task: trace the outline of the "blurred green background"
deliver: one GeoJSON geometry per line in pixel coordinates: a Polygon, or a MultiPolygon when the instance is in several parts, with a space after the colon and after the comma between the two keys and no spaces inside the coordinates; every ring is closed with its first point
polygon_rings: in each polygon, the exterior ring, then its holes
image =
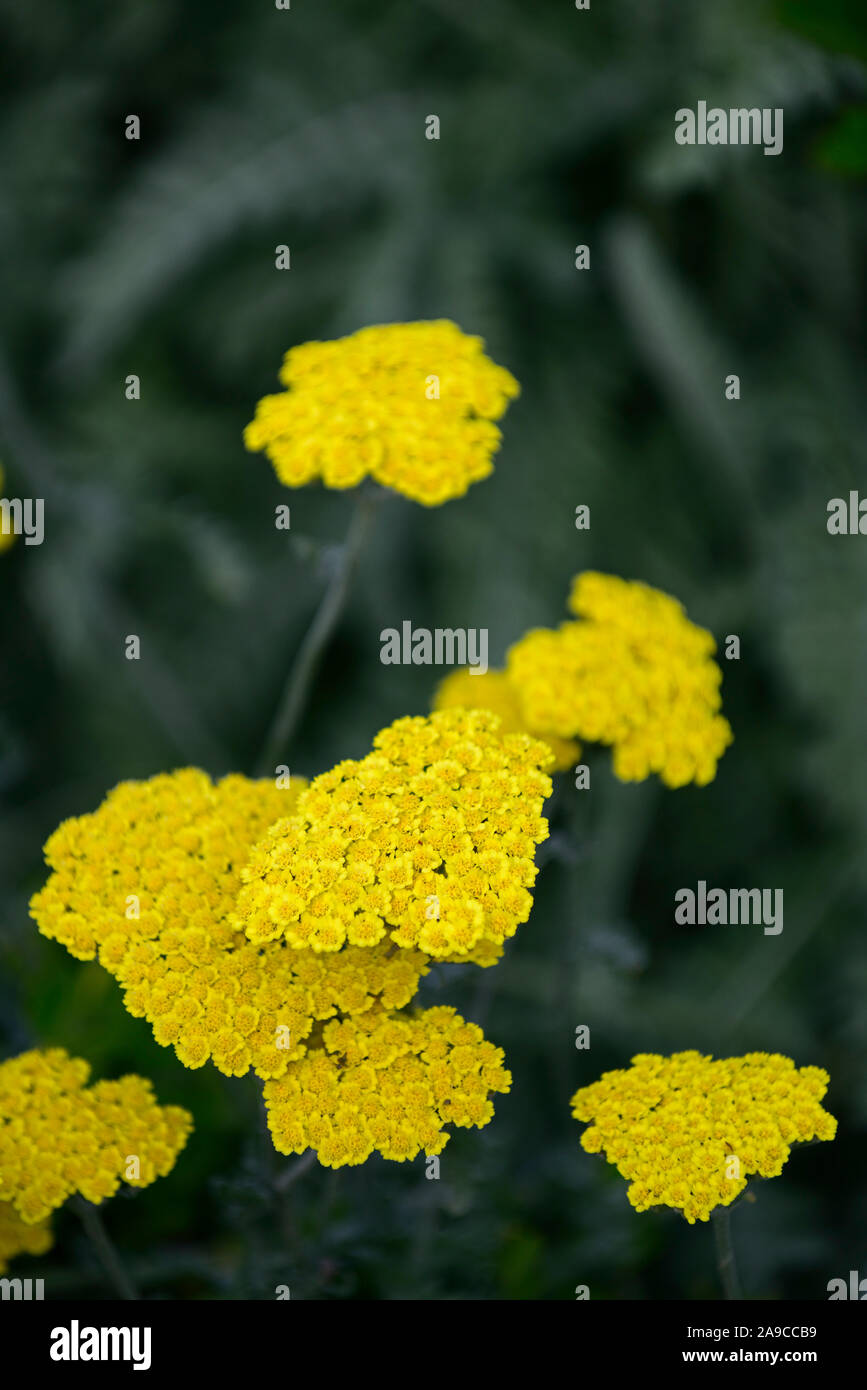
{"type": "MultiPolygon", "coordinates": [[[[281,1282],[298,1298],[572,1299],[579,1283],[595,1298],[717,1298],[712,1232],[665,1211],[636,1215],[613,1168],[583,1153],[568,1102],[574,1090],[640,1050],[777,1051],[829,1069],[838,1140],[801,1151],[731,1219],[748,1297],[825,1299],[828,1279],[867,1272],[867,1017],[865,688],[867,539],[826,534],[826,504],[863,481],[865,19],[850,1],[618,0],[578,13],[568,0],[295,1],[290,12],[220,0],[44,0],[36,9],[1,0],[0,447],[7,496],[45,498],[46,542],[0,554],[0,1024],[4,1056],[36,1043],[66,1045],[104,1076],[137,1069],[154,1079],[160,1100],[188,1105],[197,1129],[172,1176],[104,1208],[106,1225],[147,1296],[271,1298],[281,1282]],[[724,708],[736,735],[712,786],[676,791],[615,783],[605,751],[591,752],[592,791],[560,781],[533,914],[494,971],[439,966],[423,985],[424,1000],[455,1004],[505,1048],[515,1084],[484,1131],[459,1131],[445,1151],[440,1182],[425,1181],[422,1161],[307,1173],[276,1199],[268,1178],[283,1165],[263,1142],[255,1081],[184,1070],[123,1007],[114,981],[38,935],[25,904],[43,878],[41,845],[61,818],[93,809],[117,781],[184,765],[249,772],[352,511],[350,495],[281,489],[263,457],[245,454],[240,435],[290,345],[384,321],[452,317],[521,380],[493,477],[439,510],[389,498],[287,761],[305,776],[367,750],[373,733],[399,715],[427,710],[437,672],[379,664],[379,630],[394,625],[488,627],[494,665],[526,627],[561,622],[571,575],[592,566],[671,591],[700,625],[741,638],[741,661],[724,663],[724,708]],[[674,928],[674,892],[703,878],[711,885],[783,887],[786,927],[674,928]],[[784,108],[785,150],[676,146],[673,112],[697,103],[784,108]],[[274,529],[274,506],[289,502],[292,531],[274,529]],[[142,637],[142,661],[123,659],[128,633],[142,637]],[[274,246],[291,246],[292,271],[275,270],[274,246]],[[124,399],[127,374],[141,375],[141,401],[124,399]],[[741,376],[741,401],[724,400],[727,374],[741,376]],[[590,532],[574,529],[577,504],[591,505],[590,532]],[[576,1025],[591,1026],[591,1050],[575,1051],[576,1025]],[[141,117],[141,141],[124,139],[126,115],[141,117]],[[423,138],[428,114],[441,117],[440,142],[423,138]],[[590,271],[573,267],[579,243],[591,246],[590,271]]],[[[60,1214],[52,1254],[15,1270],[46,1276],[48,1295],[107,1296],[106,1284],[71,1214],[60,1214]]]]}

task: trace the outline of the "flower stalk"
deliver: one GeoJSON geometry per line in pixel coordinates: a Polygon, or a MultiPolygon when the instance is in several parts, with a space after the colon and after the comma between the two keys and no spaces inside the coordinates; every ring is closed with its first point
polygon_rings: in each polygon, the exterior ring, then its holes
{"type": "Polygon", "coordinates": [[[717,1256],[717,1266],[726,1300],[739,1300],[743,1297],[740,1284],[731,1236],[730,1212],[728,1208],[719,1206],[712,1213],[712,1220],[714,1231],[717,1256]]]}
{"type": "Polygon", "coordinates": [[[264,776],[273,773],[278,759],[284,754],[290,743],[307,703],[312,684],[345,605],[355,570],[371,529],[382,491],[375,487],[361,487],[358,493],[353,514],[345,541],[340,549],[332,575],[286,680],[276,712],[257,763],[257,775],[264,776]]]}
{"type": "Polygon", "coordinates": [[[76,1211],[102,1267],[119,1298],[130,1301],[139,1300],[139,1295],[131,1279],[123,1265],[109,1236],[97,1208],[83,1197],[76,1195],[72,1199],[70,1204],[76,1211]]]}

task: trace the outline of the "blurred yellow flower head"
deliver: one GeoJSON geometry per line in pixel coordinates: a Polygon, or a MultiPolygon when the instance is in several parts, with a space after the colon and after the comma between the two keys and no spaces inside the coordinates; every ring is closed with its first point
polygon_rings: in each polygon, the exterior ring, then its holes
{"type": "Polygon", "coordinates": [[[732,739],[731,726],[719,713],[721,670],[712,657],[716,645],[711,633],[689,622],[682,605],[675,599],[644,584],[587,571],[574,579],[568,605],[580,620],[563,623],[557,630],[537,629],[530,631],[507,652],[507,669],[525,724],[541,732],[614,746],[613,771],[623,781],[639,781],[656,772],[668,787],[708,783],[715,777],[718,761],[732,739]]]}
{"type": "Polygon", "coordinates": [[[722,1061],[688,1050],[668,1057],[642,1053],[632,1058],[631,1068],[605,1073],[600,1080],[577,1091],[572,1100],[574,1118],[590,1124],[581,1137],[582,1148],[591,1153],[602,1153],[629,1182],[627,1199],[639,1212],[661,1204],[679,1210],[690,1223],[707,1220],[714,1208],[731,1204],[753,1174],[766,1179],[780,1174],[794,1143],[835,1138],[837,1122],[820,1104],[829,1083],[828,1073],[814,1066],[796,1068],[793,1060],[777,1054],[755,1053],[722,1061]]]}
{"type": "MultiPolygon", "coordinates": [[[[6,519],[1,509],[0,512],[0,553],[11,547],[15,539],[15,533],[11,526],[6,524],[6,519]]],[[[5,471],[1,462],[0,464],[0,497],[4,496],[5,478],[5,471]]]]}
{"type": "Polygon", "coordinates": [[[464,334],[452,321],[438,320],[370,326],[339,340],[305,343],[287,352],[279,377],[287,390],[262,398],[244,436],[247,449],[266,452],[281,483],[300,488],[318,478],[330,489],[353,488],[367,477],[429,507],[463,495],[470,485],[492,472],[492,458],[502,437],[496,423],[520,388],[510,373],[484,356],[482,339],[464,334]]]}
{"type": "Polygon", "coordinates": [[[333,1167],[361,1164],[375,1151],[391,1161],[413,1160],[421,1150],[428,1156],[441,1153],[450,1136],[443,1124],[483,1127],[494,1116],[490,1093],[509,1091],[512,1076],[503,1068],[503,1051],[486,1040],[480,1028],[463,1020],[451,1007],[438,1007],[401,1017],[376,1007],[357,1017],[325,1024],[320,1048],[313,1049],[282,1078],[265,1083],[264,1093],[269,1125],[278,1152],[299,1154],[313,1147],[321,1164],[333,1167]]]}
{"type": "Polygon", "coordinates": [[[25,1223],[10,1201],[0,1201],[0,1275],[5,1274],[11,1260],[21,1254],[40,1255],[50,1249],[53,1244],[53,1237],[50,1226],[50,1221],[46,1220],[32,1224],[25,1223]]]}

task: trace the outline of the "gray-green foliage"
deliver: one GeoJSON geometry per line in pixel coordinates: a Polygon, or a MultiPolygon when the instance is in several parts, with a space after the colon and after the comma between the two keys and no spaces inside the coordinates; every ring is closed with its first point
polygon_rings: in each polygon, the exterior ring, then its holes
{"type": "MultiPolygon", "coordinates": [[[[863,731],[865,538],[827,535],[826,502],[865,485],[862,340],[865,207],[857,185],[818,155],[844,112],[864,101],[864,51],[834,4],[799,2],[797,29],[756,0],[623,0],[578,14],[567,0],[297,1],[290,11],[201,0],[4,4],[0,94],[0,448],[10,493],[46,497],[47,543],[0,556],[0,868],[3,885],[1,1012],[10,1048],[33,1036],[68,1046],[109,1067],[136,1065],[197,1115],[198,1136],[166,1189],[129,1202],[116,1218],[146,1282],[191,1296],[262,1296],[284,1278],[301,1297],[567,1297],[583,1276],[598,1296],[716,1296],[709,1237],[665,1215],[634,1216],[611,1169],[582,1153],[567,1102],[573,1089],[640,1050],[768,1048],[829,1067],[842,1131],[831,1156],[806,1152],[735,1221],[751,1295],[822,1297],[826,1280],[863,1257],[860,1145],[867,1116],[864,915],[867,778],[863,731]],[[736,737],[711,788],[674,793],[615,785],[597,752],[590,800],[563,782],[532,918],[483,988],[473,971],[435,971],[425,998],[460,1005],[506,1048],[516,1082],[487,1131],[461,1133],[446,1151],[442,1184],[424,1182],[419,1166],[305,1176],[276,1220],[250,1098],[211,1074],[184,1072],[122,1008],[110,982],[34,935],[24,904],[41,877],[39,845],[61,817],[93,808],[115,781],[195,761],[215,773],[251,767],[287,668],[346,526],[350,500],[314,489],[284,494],[264,460],[244,453],[240,433],[291,344],[385,320],[452,316],[522,381],[493,478],[436,512],[390,502],[289,761],[306,774],[363,751],[379,726],[429,705],[433,672],[379,665],[379,630],[396,622],[490,628],[493,661],[530,625],[560,622],[571,574],[591,566],[652,582],[682,598],[695,621],[743,639],[740,663],[725,663],[724,700],[736,737]],[[674,932],[673,892],[696,882],[785,886],[787,928],[777,940],[742,928],[674,932]],[[696,102],[784,107],[785,152],[675,145],[673,111],[696,102]],[[123,637],[140,633],[147,660],[124,662],[123,637]],[[292,532],[274,530],[274,507],[291,502],[292,532]],[[274,246],[291,245],[292,271],[274,270],[274,246]],[[571,1046],[580,1022],[592,1026],[589,1054],[571,1046]],[[574,530],[576,504],[591,505],[591,531],[574,530]],[[128,112],[142,118],[140,142],[122,137],[128,112]],[[128,373],[141,375],[141,401],[123,399],[128,373]],[[423,139],[427,114],[440,115],[441,141],[423,139]],[[724,400],[727,374],[741,376],[741,401],[724,400]],[[591,246],[591,271],[573,268],[579,243],[591,246]]],[[[71,1238],[56,1250],[58,1287],[95,1284],[71,1238]]]]}

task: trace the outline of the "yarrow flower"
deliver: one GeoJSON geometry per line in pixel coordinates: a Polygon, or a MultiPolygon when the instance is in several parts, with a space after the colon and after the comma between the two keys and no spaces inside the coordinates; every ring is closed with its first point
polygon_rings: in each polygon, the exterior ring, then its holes
{"type": "Polygon", "coordinates": [[[691,623],[679,601],[644,584],[587,571],[574,579],[568,606],[580,620],[564,622],[557,630],[535,629],[524,636],[507,652],[507,669],[525,724],[545,736],[551,734],[614,746],[613,771],[623,781],[639,781],[656,772],[668,787],[709,783],[715,776],[718,761],[732,739],[731,726],[719,713],[721,672],[711,656],[716,647],[711,633],[691,623]]]}
{"type": "Polygon", "coordinates": [[[440,682],[433,699],[433,710],[457,708],[490,710],[500,717],[500,733],[523,733],[548,744],[554,757],[552,771],[563,771],[572,766],[580,755],[580,744],[571,739],[563,739],[549,732],[529,727],[524,719],[517,691],[505,670],[496,670],[474,673],[468,668],[462,668],[450,673],[440,682]]]}
{"type": "Polygon", "coordinates": [[[400,719],[375,737],[373,753],[360,760],[346,760],[316,779],[299,795],[295,814],[272,825],[243,870],[237,920],[252,941],[260,943],[284,936],[295,947],[335,953],[347,944],[370,948],[387,937],[400,949],[415,948],[440,959],[469,959],[478,948],[486,962],[529,916],[536,870],[533,860],[536,846],[548,836],[548,822],[539,814],[553,784],[542,770],[553,760],[547,746],[518,733],[500,735],[498,718],[487,711],[452,710],[400,719]]]}
{"type": "Polygon", "coordinates": [[[630,1183],[626,1197],[639,1212],[661,1204],[679,1210],[690,1224],[707,1220],[714,1208],[728,1206],[746,1186],[751,1175],[769,1178],[780,1174],[794,1143],[834,1139],[838,1122],[819,1105],[829,1083],[828,1073],[814,1066],[798,1067],[784,1055],[759,1053],[718,1061],[692,1050],[665,1057],[647,1053],[634,1056],[629,1069],[606,1072],[599,1081],[577,1091],[572,1100],[574,1118],[590,1123],[580,1139],[586,1152],[603,1154],[630,1183]]]}
{"type": "Polygon", "coordinates": [[[552,783],[541,769],[552,760],[547,746],[517,733],[501,736],[495,714],[457,710],[397,721],[378,735],[367,758],[344,762],[307,786],[299,781],[283,788],[233,775],[215,785],[202,771],[187,769],[115,788],[97,812],[63,823],[45,846],[52,875],[30,905],[40,929],[82,959],[97,958],[122,984],[127,1010],[150,1021],[157,1042],[172,1046],[183,1065],[197,1068],[210,1058],[227,1075],[254,1070],[263,1080],[275,1145],[284,1153],[314,1149],[323,1165],[363,1162],[374,1150],[393,1160],[442,1151],[445,1123],[482,1126],[492,1117],[491,1093],[509,1089],[501,1052],[448,1008],[404,1014],[432,957],[489,965],[530,910],[535,846],[548,834],[540,809],[552,783]]]}
{"type": "Polygon", "coordinates": [[[248,450],[266,452],[281,483],[298,488],[318,478],[330,489],[355,488],[366,476],[429,507],[463,495],[471,484],[488,476],[502,436],[496,423],[520,388],[510,373],[484,356],[482,339],[464,334],[452,321],[440,320],[370,326],[342,339],[301,344],[287,353],[279,376],[287,391],[263,398],[243,436],[248,450]]]}
{"type": "Polygon", "coordinates": [[[126,781],[114,789],[95,813],[63,822],[44,847],[53,875],[31,901],[31,912],[43,935],[59,941],[78,959],[97,959],[122,985],[127,1011],[150,1022],[157,1043],[173,1047],[181,1063],[195,1069],[210,1059],[224,1074],[241,1076],[252,1067],[261,1077],[278,1075],[305,1050],[302,1044],[317,1020],[370,1007],[375,998],[389,1007],[403,1007],[412,997],[428,962],[418,951],[387,959],[385,950],[348,950],[326,964],[314,951],[291,951],[278,942],[262,950],[232,924],[242,867],[269,824],[294,805],[303,782],[296,778],[285,788],[233,774],[214,785],[204,772],[187,768],[139,783],[126,781]]]}
{"type": "MultiPolygon", "coordinates": [[[[192,1116],[181,1107],[157,1105],[150,1082],[134,1074],[86,1087],[91,1069],[85,1060],[70,1057],[62,1048],[29,1051],[0,1064],[0,1207],[11,1206],[25,1226],[39,1226],[75,1192],[96,1205],[116,1193],[122,1180],[141,1188],[170,1172],[192,1128],[192,1116]]],[[[45,1229],[43,1225],[35,1243],[45,1249],[45,1229]]],[[[6,1214],[7,1239],[16,1231],[6,1214]]]]}
{"type": "Polygon", "coordinates": [[[48,1219],[32,1225],[25,1223],[10,1201],[0,1201],[0,1275],[5,1274],[12,1259],[22,1254],[40,1255],[46,1252],[53,1244],[53,1237],[48,1219]]]}
{"type": "Polygon", "coordinates": [[[393,1161],[413,1160],[421,1150],[428,1156],[441,1153],[450,1136],[443,1124],[483,1127],[494,1116],[490,1093],[509,1091],[512,1076],[503,1068],[503,1052],[485,1039],[480,1028],[463,1020],[451,1007],[438,1007],[401,1017],[375,1007],[358,1017],[327,1023],[322,1031],[322,1046],[312,1050],[282,1078],[265,1083],[264,1093],[269,1125],[277,1151],[288,1155],[314,1148],[321,1165],[335,1167],[362,1163],[375,1151],[393,1161]]]}

